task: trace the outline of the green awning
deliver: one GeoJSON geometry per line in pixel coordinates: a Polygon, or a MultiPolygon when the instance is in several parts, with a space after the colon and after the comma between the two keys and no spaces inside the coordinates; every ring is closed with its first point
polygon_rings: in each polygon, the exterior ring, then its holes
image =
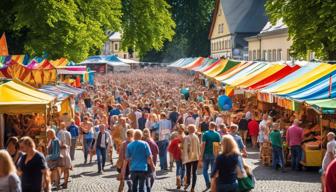
{"type": "Polygon", "coordinates": [[[237,65],[241,63],[241,62],[230,60],[229,59],[226,65],[222,71],[216,76],[218,76],[232,68],[237,65]]]}
{"type": "Polygon", "coordinates": [[[323,113],[321,114],[336,114],[336,100],[334,99],[325,99],[321,100],[314,100],[306,101],[306,103],[317,109],[323,113]]]}

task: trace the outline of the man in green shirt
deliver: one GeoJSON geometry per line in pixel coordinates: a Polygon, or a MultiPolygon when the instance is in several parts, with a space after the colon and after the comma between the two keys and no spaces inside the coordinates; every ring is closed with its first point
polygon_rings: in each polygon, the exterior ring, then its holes
{"type": "Polygon", "coordinates": [[[269,136],[272,146],[272,164],[273,168],[277,170],[278,168],[279,165],[281,169],[284,170],[284,161],[282,149],[282,139],[281,134],[279,129],[279,125],[278,123],[274,123],[272,127],[273,127],[273,129],[270,134],[269,136]]]}
{"type": "Polygon", "coordinates": [[[220,134],[215,130],[217,126],[215,122],[210,122],[209,126],[209,130],[204,132],[202,138],[201,155],[200,160],[203,160],[203,174],[207,188],[208,190],[211,186],[210,182],[209,175],[208,171],[210,165],[211,167],[211,172],[214,166],[215,156],[217,156],[218,155],[213,152],[218,150],[219,143],[221,140],[220,134]]]}

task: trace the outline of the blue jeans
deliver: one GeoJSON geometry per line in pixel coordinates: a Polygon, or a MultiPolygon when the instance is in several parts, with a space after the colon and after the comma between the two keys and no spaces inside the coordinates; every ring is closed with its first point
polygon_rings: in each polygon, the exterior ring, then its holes
{"type": "Polygon", "coordinates": [[[277,165],[280,165],[281,168],[284,168],[284,160],[282,150],[282,148],[278,146],[274,146],[273,144],[272,149],[272,165],[275,170],[277,167],[277,165]]]}
{"type": "Polygon", "coordinates": [[[300,168],[300,163],[302,154],[302,150],[300,145],[294,145],[296,146],[291,146],[291,166],[292,170],[299,170],[300,168]]]}
{"type": "Polygon", "coordinates": [[[213,154],[204,154],[203,157],[203,174],[205,181],[207,187],[210,187],[209,169],[209,166],[211,166],[211,172],[213,171],[214,163],[215,158],[213,154]]]}
{"type": "Polygon", "coordinates": [[[217,192],[238,192],[238,182],[231,184],[223,184],[217,183],[217,192]]]}
{"type": "Polygon", "coordinates": [[[159,150],[159,154],[160,166],[161,170],[165,170],[168,169],[167,156],[167,150],[169,142],[167,139],[165,140],[159,141],[157,142],[159,150]]]}
{"type": "Polygon", "coordinates": [[[182,160],[176,160],[176,177],[180,177],[181,181],[182,184],[183,182],[183,180],[185,172],[185,166],[186,165],[182,164],[182,160]]]}
{"type": "Polygon", "coordinates": [[[98,147],[96,147],[97,162],[98,164],[98,172],[99,172],[104,169],[105,164],[106,160],[106,148],[98,147]]]}
{"type": "Polygon", "coordinates": [[[131,171],[131,178],[133,183],[133,187],[132,188],[133,192],[144,192],[144,188],[146,179],[146,174],[148,174],[144,171],[131,171]]]}
{"type": "Polygon", "coordinates": [[[154,183],[155,178],[154,180],[154,174],[152,173],[147,173],[146,178],[146,183],[145,181],[146,189],[147,191],[145,192],[151,192],[151,189],[154,183]]]}
{"type": "Polygon", "coordinates": [[[84,159],[86,163],[87,161],[87,159],[89,150],[91,147],[93,139],[92,138],[88,139],[85,138],[83,139],[84,143],[83,141],[84,145],[84,159]]]}

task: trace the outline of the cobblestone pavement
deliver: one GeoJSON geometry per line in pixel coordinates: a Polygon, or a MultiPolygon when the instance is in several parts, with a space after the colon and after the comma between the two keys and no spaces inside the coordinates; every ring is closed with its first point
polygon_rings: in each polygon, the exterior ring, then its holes
{"type": "MultiPolygon", "coordinates": [[[[272,170],[271,168],[260,165],[258,159],[258,153],[252,150],[249,154],[248,162],[252,167],[257,180],[257,184],[253,192],[320,192],[320,184],[319,175],[316,170],[310,171],[295,172],[288,170],[287,172],[283,173],[279,171],[272,170]]],[[[107,163],[106,170],[103,174],[97,174],[97,166],[95,163],[95,156],[92,164],[83,165],[83,154],[81,150],[76,150],[76,159],[74,162],[74,169],[71,173],[71,178],[67,190],[59,190],[62,191],[95,192],[109,192],[117,191],[119,183],[116,178],[118,174],[116,170],[112,168],[110,163],[107,163]]],[[[170,191],[178,191],[175,187],[175,168],[172,172],[161,173],[163,172],[157,172],[157,178],[152,189],[153,192],[170,191]]],[[[204,191],[205,187],[204,179],[201,173],[197,178],[197,182],[196,191],[199,192],[204,191]]],[[[115,158],[113,162],[117,162],[115,158]]]]}

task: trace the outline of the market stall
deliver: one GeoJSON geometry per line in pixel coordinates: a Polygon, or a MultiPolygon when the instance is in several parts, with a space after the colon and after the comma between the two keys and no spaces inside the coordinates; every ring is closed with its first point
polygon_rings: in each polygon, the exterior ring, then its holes
{"type": "Polygon", "coordinates": [[[46,141],[45,139],[46,127],[48,123],[48,119],[50,115],[51,109],[55,101],[55,97],[49,95],[39,91],[32,87],[18,80],[14,80],[0,85],[0,110],[1,128],[0,126],[1,134],[1,138],[0,147],[3,147],[5,140],[12,136],[19,136],[19,137],[27,135],[32,137],[38,144],[46,141]]]}

